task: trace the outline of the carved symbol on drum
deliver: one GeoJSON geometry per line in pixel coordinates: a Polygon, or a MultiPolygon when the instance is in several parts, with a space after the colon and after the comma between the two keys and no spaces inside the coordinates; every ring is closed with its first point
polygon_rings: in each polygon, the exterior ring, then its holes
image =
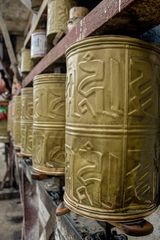
{"type": "Polygon", "coordinates": [[[54,141],[53,149],[48,152],[48,161],[46,162],[46,166],[49,167],[62,167],[63,169],[64,165],[65,153],[63,149],[62,150],[62,146],[58,145],[60,146],[54,146],[55,144],[55,139],[53,139],[54,141]]]}
{"type": "Polygon", "coordinates": [[[151,66],[147,63],[149,62],[141,61],[134,61],[130,58],[131,77],[131,81],[129,84],[130,92],[131,98],[130,96],[129,107],[129,115],[132,116],[143,116],[147,115],[153,117],[154,111],[153,103],[154,105],[153,96],[153,85],[151,77],[151,66]]]}
{"type": "Polygon", "coordinates": [[[86,162],[86,166],[82,167],[77,173],[77,177],[81,183],[81,186],[76,189],[77,195],[80,202],[81,203],[85,202],[87,201],[89,205],[94,206],[92,205],[101,206],[101,196],[100,187],[102,179],[102,174],[101,170],[102,166],[102,153],[97,151],[94,151],[93,146],[89,140],[83,147],[79,149],[79,152],[81,156],[86,162]]]}
{"type": "Polygon", "coordinates": [[[27,133],[28,138],[27,141],[28,139],[27,146],[26,144],[27,148],[27,150],[30,154],[32,151],[32,129],[28,129],[28,135],[27,133]]]}
{"type": "Polygon", "coordinates": [[[44,91],[43,89],[39,90],[37,89],[36,93],[34,109],[35,111],[35,115],[34,113],[35,118],[41,117],[48,118],[54,118],[58,116],[64,118],[64,97],[63,97],[58,94],[53,93],[53,91],[44,91]]]}
{"type": "Polygon", "coordinates": [[[78,91],[83,97],[83,98],[78,104],[79,111],[83,114],[89,111],[93,117],[95,117],[97,112],[102,111],[103,111],[103,106],[102,102],[103,102],[104,91],[104,87],[102,83],[104,79],[104,61],[97,59],[93,59],[92,53],[88,53],[83,57],[84,61],[79,62],[78,66],[80,70],[84,73],[85,73],[85,77],[81,80],[78,86],[78,91]],[[95,95],[95,107],[94,105],[89,99],[90,95],[95,95]]]}
{"type": "Polygon", "coordinates": [[[149,159],[154,156],[152,154],[148,152],[144,160],[141,156],[143,151],[139,150],[128,150],[129,155],[128,156],[130,159],[132,163],[136,163],[127,171],[126,176],[126,185],[125,200],[125,204],[135,205],[138,204],[150,204],[153,199],[152,188],[153,180],[153,176],[151,175],[153,171],[151,170],[153,167],[152,161],[149,159]]]}

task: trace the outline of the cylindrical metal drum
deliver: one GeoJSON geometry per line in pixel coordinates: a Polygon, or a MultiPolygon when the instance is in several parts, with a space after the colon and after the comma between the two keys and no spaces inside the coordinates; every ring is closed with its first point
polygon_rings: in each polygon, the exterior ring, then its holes
{"type": "Polygon", "coordinates": [[[12,101],[9,101],[8,108],[8,118],[7,127],[7,131],[10,132],[11,131],[12,119],[12,101]]]}
{"type": "Polygon", "coordinates": [[[30,72],[32,68],[33,63],[32,62],[31,57],[31,53],[30,49],[23,48],[21,51],[21,72],[24,73],[30,72]]]}
{"type": "Polygon", "coordinates": [[[69,22],[68,20],[67,25],[68,31],[69,31],[81,20],[82,20],[84,16],[88,13],[88,9],[84,7],[72,7],[69,12],[69,22]]]}
{"type": "Polygon", "coordinates": [[[106,221],[129,221],[142,218],[150,214],[156,209],[159,190],[158,181],[159,183],[159,158],[160,154],[159,141],[159,105],[160,63],[160,54],[159,50],[151,45],[139,40],[126,37],[101,36],[86,39],[75,44],[68,49],[67,54],[67,72],[66,95],[66,160],[65,203],[67,207],[79,214],[99,220],[106,221]]]}
{"type": "Polygon", "coordinates": [[[44,57],[47,52],[47,44],[46,31],[44,30],[36,30],[36,31],[32,33],[31,40],[31,58],[33,59],[40,58],[44,57]]]}
{"type": "Polygon", "coordinates": [[[72,0],[49,0],[48,4],[48,8],[47,29],[47,38],[48,36],[49,40],[53,40],[54,36],[58,33],[65,33],[67,29],[67,22],[69,18],[69,9],[74,5],[74,1],[72,0]]]}
{"type": "Polygon", "coordinates": [[[21,144],[21,96],[14,96],[14,103],[13,116],[14,114],[13,121],[13,135],[14,145],[16,148],[20,148],[21,144]]]}
{"type": "Polygon", "coordinates": [[[13,138],[13,125],[15,110],[14,112],[15,104],[15,98],[13,97],[11,101],[12,102],[11,115],[11,120],[10,133],[13,138]]]}
{"type": "Polygon", "coordinates": [[[23,88],[21,91],[21,154],[23,154],[25,156],[32,156],[32,134],[33,116],[33,88],[31,87],[27,87],[29,88],[23,88]]]}
{"type": "Polygon", "coordinates": [[[52,74],[45,74],[39,75],[34,78],[33,99],[33,161],[33,168],[38,171],[50,175],[60,175],[64,174],[64,152],[65,122],[65,74],[59,74],[54,73],[52,74]]]}

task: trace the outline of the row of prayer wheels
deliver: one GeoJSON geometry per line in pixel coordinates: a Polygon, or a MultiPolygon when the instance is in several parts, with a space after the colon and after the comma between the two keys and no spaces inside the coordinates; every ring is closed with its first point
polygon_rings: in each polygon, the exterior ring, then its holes
{"type": "Polygon", "coordinates": [[[84,7],[75,7],[75,2],[72,0],[49,0],[48,3],[47,25],[47,30],[43,29],[38,29],[32,33],[31,38],[31,49],[27,48],[23,48],[21,51],[21,72],[24,74],[30,72],[34,64],[34,61],[36,61],[40,59],[46,55],[47,51],[47,40],[49,44],[50,43],[54,40],[55,36],[59,33],[63,34],[67,32],[67,25],[68,27],[68,31],[70,31],[77,23],[79,21],[88,13],[88,9],[84,7]]]}
{"type": "MultiPolygon", "coordinates": [[[[12,104],[19,104],[21,98],[21,124],[19,120],[19,105],[15,107],[14,117],[13,132],[21,131],[21,145],[23,154],[32,155],[33,168],[40,172],[50,175],[61,175],[65,173],[65,190],[64,201],[68,208],[81,215],[104,221],[127,222],[140,219],[152,213],[158,207],[160,166],[159,123],[160,111],[159,107],[160,65],[160,51],[152,45],[133,38],[117,36],[100,36],[85,39],[74,44],[67,50],[67,80],[64,74],[44,74],[36,76],[33,82],[33,96],[31,88],[22,89],[22,95],[14,98],[12,104]],[[32,104],[33,106],[33,118],[32,115],[32,104]]],[[[15,133],[15,144],[17,145],[15,133]]]]}

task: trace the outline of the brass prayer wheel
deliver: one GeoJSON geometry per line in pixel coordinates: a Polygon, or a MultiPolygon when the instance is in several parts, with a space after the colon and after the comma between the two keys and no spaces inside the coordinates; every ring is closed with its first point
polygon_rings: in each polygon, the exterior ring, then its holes
{"type": "Polygon", "coordinates": [[[14,96],[14,101],[13,118],[13,127],[12,132],[13,130],[13,136],[14,144],[15,148],[20,148],[21,144],[21,96],[14,96]]]}
{"type": "Polygon", "coordinates": [[[36,59],[44,57],[47,52],[47,42],[46,31],[42,29],[39,29],[32,33],[31,38],[31,59],[36,59]]]}
{"type": "Polygon", "coordinates": [[[39,172],[44,173],[48,175],[64,175],[64,154],[65,122],[65,74],[52,73],[54,74],[44,74],[38,75],[34,78],[33,97],[33,158],[33,168],[39,172]]]}
{"type": "Polygon", "coordinates": [[[21,91],[21,154],[25,156],[32,156],[32,134],[33,116],[33,88],[31,87],[26,87],[28,88],[23,88],[21,91]]]}
{"type": "Polygon", "coordinates": [[[15,98],[13,97],[11,101],[12,102],[11,115],[11,119],[10,132],[10,133],[13,138],[13,123],[15,111],[14,112],[15,104],[15,98]]]}
{"type": "Polygon", "coordinates": [[[54,38],[57,33],[65,33],[67,29],[67,22],[69,18],[69,12],[70,8],[74,5],[74,1],[72,0],[49,0],[48,4],[48,8],[47,29],[47,36],[50,41],[54,39],[54,38]]]}
{"type": "Polygon", "coordinates": [[[8,108],[8,118],[7,127],[7,131],[10,132],[11,131],[12,119],[12,101],[9,101],[8,108]]]}
{"type": "Polygon", "coordinates": [[[66,95],[66,147],[65,180],[66,184],[65,189],[65,203],[68,208],[81,215],[99,220],[120,222],[133,221],[144,217],[152,213],[157,207],[159,191],[159,158],[160,154],[159,141],[159,104],[160,64],[160,51],[155,47],[140,40],[127,37],[115,36],[101,36],[97,37],[89,38],[74,44],[67,51],[67,72],[66,95]]]}
{"type": "Polygon", "coordinates": [[[30,49],[23,48],[21,51],[21,72],[24,73],[30,72],[32,69],[33,64],[31,58],[31,53],[30,49]]]}

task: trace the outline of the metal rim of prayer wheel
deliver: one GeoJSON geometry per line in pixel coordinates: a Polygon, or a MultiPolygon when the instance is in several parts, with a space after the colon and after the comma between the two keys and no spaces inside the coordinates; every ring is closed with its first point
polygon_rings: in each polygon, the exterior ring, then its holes
{"type": "Polygon", "coordinates": [[[14,111],[13,122],[13,136],[14,144],[15,148],[18,148],[19,149],[21,145],[21,125],[20,127],[21,123],[21,96],[14,96],[14,106],[13,113],[14,111]]]}
{"type": "Polygon", "coordinates": [[[66,154],[65,165],[65,193],[64,200],[67,207],[77,213],[81,215],[103,221],[125,222],[140,219],[152,213],[157,207],[159,191],[159,171],[160,167],[159,162],[160,151],[159,136],[159,106],[158,101],[159,95],[158,91],[159,87],[160,65],[160,51],[152,45],[134,38],[118,36],[100,36],[86,39],[73,44],[67,51],[66,113],[66,125],[65,150],[66,154]]]}
{"type": "Polygon", "coordinates": [[[21,154],[28,157],[32,156],[32,137],[33,119],[33,87],[26,87],[28,88],[23,88],[21,91],[21,110],[22,108],[21,115],[21,154]]]}
{"type": "Polygon", "coordinates": [[[65,142],[64,144],[65,132],[65,74],[52,73],[54,74],[43,74],[39,75],[34,78],[33,97],[33,152],[32,150],[33,167],[36,171],[50,175],[64,175],[64,164],[65,166],[64,152],[65,142]]]}

